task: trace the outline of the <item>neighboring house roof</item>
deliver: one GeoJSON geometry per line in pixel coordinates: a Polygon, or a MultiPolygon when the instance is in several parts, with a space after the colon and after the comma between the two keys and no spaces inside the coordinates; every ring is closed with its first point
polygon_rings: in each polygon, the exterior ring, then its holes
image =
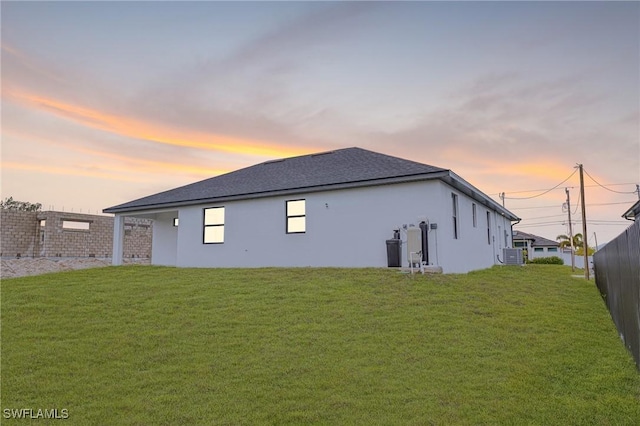
{"type": "Polygon", "coordinates": [[[636,220],[636,218],[640,217],[640,200],[639,200],[621,216],[624,218],[630,220],[636,220]]]}
{"type": "Polygon", "coordinates": [[[358,148],[346,148],[333,151],[269,161],[232,172],[105,209],[105,213],[136,212],[198,204],[316,191],[435,179],[440,179],[503,215],[513,221],[518,220],[516,216],[477,189],[449,170],[358,148]]]}
{"type": "Polygon", "coordinates": [[[522,241],[527,240],[532,241],[531,246],[533,247],[548,246],[555,247],[559,247],[559,243],[557,241],[553,241],[542,237],[514,230],[513,233],[513,241],[522,241]]]}

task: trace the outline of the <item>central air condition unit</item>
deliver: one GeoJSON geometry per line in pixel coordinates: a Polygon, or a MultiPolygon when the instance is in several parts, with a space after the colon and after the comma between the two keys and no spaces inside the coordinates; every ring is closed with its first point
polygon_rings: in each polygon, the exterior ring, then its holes
{"type": "Polygon", "coordinates": [[[504,264],[509,265],[523,265],[523,258],[522,249],[518,248],[503,248],[504,264]]]}

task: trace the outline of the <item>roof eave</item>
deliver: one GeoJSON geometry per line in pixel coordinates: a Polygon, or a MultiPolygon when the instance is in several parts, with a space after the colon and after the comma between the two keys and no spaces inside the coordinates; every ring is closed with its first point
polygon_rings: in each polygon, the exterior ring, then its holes
{"type": "Polygon", "coordinates": [[[519,221],[519,218],[495,201],[451,171],[443,169],[435,172],[378,179],[342,183],[294,188],[279,190],[232,195],[228,196],[196,199],[166,203],[157,203],[135,206],[111,207],[103,210],[103,213],[118,214],[147,212],[153,210],[163,210],[202,204],[212,204],[233,201],[299,194],[373,186],[439,179],[486,206],[498,212],[511,221],[519,221]]]}
{"type": "Polygon", "coordinates": [[[468,182],[453,172],[448,169],[447,176],[442,178],[443,181],[484,205],[496,211],[513,222],[520,221],[521,219],[515,215],[468,182]]]}
{"type": "Polygon", "coordinates": [[[291,188],[280,190],[231,195],[227,196],[195,199],[168,203],[158,203],[135,206],[116,206],[104,209],[102,213],[118,214],[136,212],[143,212],[151,210],[166,209],[204,204],[210,204],[233,201],[289,195],[355,188],[382,185],[428,180],[441,179],[448,175],[448,170],[444,170],[435,172],[379,179],[313,186],[295,188],[291,188]]]}
{"type": "Polygon", "coordinates": [[[633,221],[640,212],[640,200],[638,200],[635,204],[626,211],[622,216],[625,219],[633,221]]]}

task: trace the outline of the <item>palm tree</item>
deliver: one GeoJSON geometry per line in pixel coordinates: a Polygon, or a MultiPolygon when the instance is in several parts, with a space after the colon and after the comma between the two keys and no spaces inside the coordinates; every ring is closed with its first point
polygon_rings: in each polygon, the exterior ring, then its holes
{"type": "MultiPolygon", "coordinates": [[[[560,248],[570,247],[571,245],[570,239],[567,235],[561,234],[563,235],[558,235],[556,238],[557,241],[560,241],[560,248]]],[[[583,247],[583,241],[582,234],[580,233],[576,233],[578,234],[573,235],[573,245],[574,249],[577,249],[583,247]]]]}

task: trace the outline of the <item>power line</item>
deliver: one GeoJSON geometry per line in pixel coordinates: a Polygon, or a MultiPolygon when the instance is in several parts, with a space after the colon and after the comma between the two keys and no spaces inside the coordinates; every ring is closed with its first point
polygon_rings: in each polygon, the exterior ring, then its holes
{"type": "Polygon", "coordinates": [[[637,201],[631,201],[629,202],[625,202],[607,203],[601,203],[587,204],[587,206],[598,206],[615,205],[620,205],[622,204],[627,205],[635,203],[637,201]]]}
{"type": "Polygon", "coordinates": [[[553,208],[558,208],[558,205],[545,205],[547,206],[543,206],[525,207],[521,207],[509,208],[509,210],[527,210],[534,209],[553,208]]]}
{"type": "Polygon", "coordinates": [[[577,215],[578,210],[580,209],[581,193],[579,190],[578,196],[578,200],[576,204],[576,208],[574,212],[572,213],[575,215],[577,215]]]}
{"type": "Polygon", "coordinates": [[[589,223],[596,224],[623,224],[628,225],[629,223],[628,221],[614,220],[601,220],[593,219],[595,220],[590,220],[586,221],[589,223]]]}
{"type": "Polygon", "coordinates": [[[539,194],[533,196],[527,197],[504,197],[504,192],[503,195],[503,199],[518,200],[523,200],[535,198],[539,197],[546,194],[551,191],[557,188],[567,181],[575,174],[577,170],[574,170],[572,174],[570,175],[564,180],[552,188],[545,191],[539,194]]]}
{"type": "MultiPolygon", "coordinates": [[[[515,228],[525,228],[540,227],[557,226],[561,226],[566,225],[566,221],[550,221],[546,222],[529,223],[523,222],[519,224],[515,228]]],[[[594,226],[626,226],[628,223],[628,221],[621,221],[591,220],[587,220],[587,224],[594,226]]],[[[579,219],[571,222],[577,225],[582,223],[579,219]]]]}
{"type": "MultiPolygon", "coordinates": [[[[585,188],[603,186],[607,187],[610,186],[637,185],[635,183],[629,182],[627,183],[617,183],[607,184],[599,185],[601,184],[593,185],[585,185],[585,188]]],[[[504,192],[511,194],[526,193],[543,191],[547,191],[547,189],[534,189],[530,190],[524,190],[504,192]]],[[[503,193],[494,193],[488,195],[495,196],[499,196],[503,193]]],[[[568,188],[573,189],[578,188],[577,186],[568,186],[568,188]]],[[[550,190],[557,189],[559,188],[555,187],[550,190]]],[[[629,192],[622,192],[623,194],[627,194],[629,192]]],[[[512,199],[518,199],[516,198],[509,198],[512,199]]],[[[636,193],[634,191],[630,193],[636,193]]]]}
{"type": "Polygon", "coordinates": [[[550,218],[563,217],[564,219],[565,215],[563,214],[559,215],[545,216],[540,217],[524,218],[522,219],[525,220],[533,220],[550,218]]]}
{"type": "Polygon", "coordinates": [[[540,224],[519,224],[517,228],[517,229],[524,228],[540,227],[557,226],[562,225],[562,223],[552,222],[548,223],[540,224]]]}
{"type": "Polygon", "coordinates": [[[623,192],[612,190],[607,188],[603,185],[598,182],[585,170],[584,169],[584,173],[594,182],[599,186],[608,191],[620,194],[635,194],[636,192],[637,191],[627,192],[623,192]]]}
{"type": "MultiPolygon", "coordinates": [[[[635,201],[622,202],[608,203],[599,203],[587,204],[588,207],[596,206],[619,205],[631,205],[635,203],[637,201],[633,200],[635,201]]],[[[524,210],[533,209],[552,208],[556,208],[559,206],[557,205],[548,205],[546,206],[524,207],[519,207],[509,208],[509,210],[524,210]]]]}

